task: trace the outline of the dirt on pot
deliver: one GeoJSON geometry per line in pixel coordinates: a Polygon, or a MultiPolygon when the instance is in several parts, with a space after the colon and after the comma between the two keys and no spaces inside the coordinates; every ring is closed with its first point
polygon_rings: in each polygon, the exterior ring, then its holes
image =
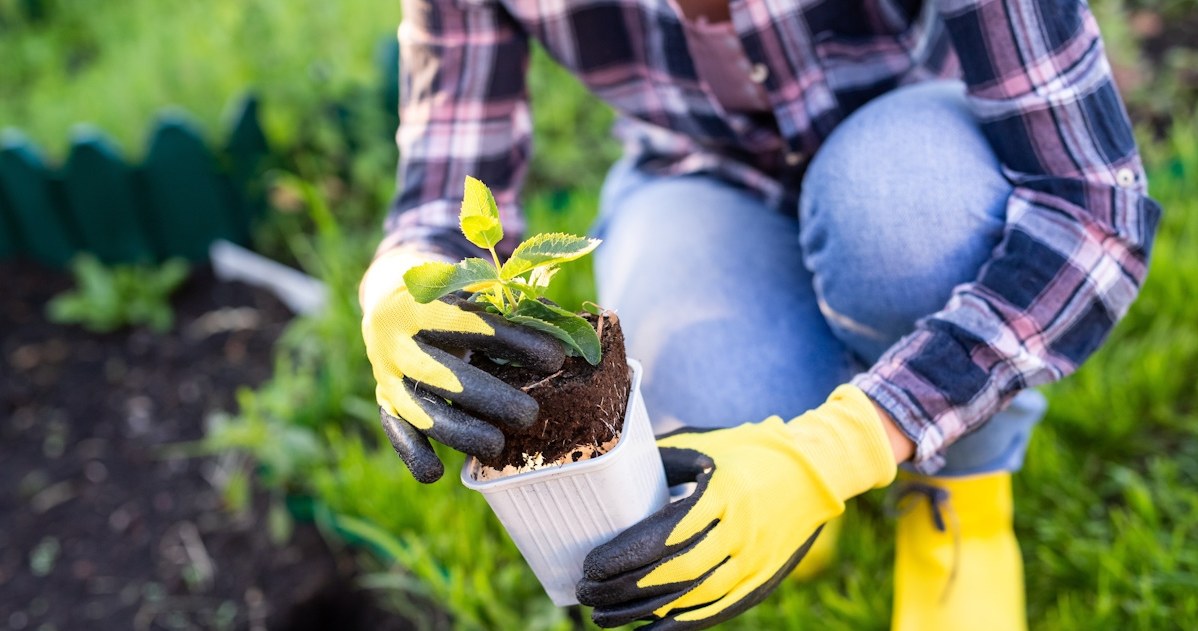
{"type": "Polygon", "coordinates": [[[607,452],[615,445],[622,427],[629,391],[630,381],[625,352],[624,339],[618,318],[613,312],[605,311],[603,317],[588,314],[586,318],[600,333],[602,353],[600,365],[593,366],[580,357],[568,357],[560,372],[547,376],[522,367],[497,364],[478,354],[470,361],[476,366],[531,395],[540,404],[540,415],[532,425],[522,431],[500,426],[505,435],[505,447],[497,458],[482,461],[483,465],[506,473],[590,458],[607,452]]]}

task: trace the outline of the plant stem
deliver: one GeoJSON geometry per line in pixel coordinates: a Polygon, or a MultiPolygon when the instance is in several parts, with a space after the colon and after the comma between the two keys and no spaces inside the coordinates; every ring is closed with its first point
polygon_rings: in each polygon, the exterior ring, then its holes
{"type": "Polygon", "coordinates": [[[501,289],[496,292],[496,296],[504,306],[500,309],[505,315],[516,308],[517,301],[510,288],[502,281],[501,265],[494,247],[489,247],[488,250],[492,257],[497,274],[500,275],[500,285],[501,289]]]}
{"type": "Polygon", "coordinates": [[[492,257],[493,261],[497,274],[501,274],[501,269],[502,267],[495,250],[493,246],[488,248],[488,250],[492,257]]]}
{"type": "Polygon", "coordinates": [[[504,285],[503,290],[511,304],[511,309],[514,310],[517,304],[517,300],[515,296],[512,292],[510,288],[504,285]]]}

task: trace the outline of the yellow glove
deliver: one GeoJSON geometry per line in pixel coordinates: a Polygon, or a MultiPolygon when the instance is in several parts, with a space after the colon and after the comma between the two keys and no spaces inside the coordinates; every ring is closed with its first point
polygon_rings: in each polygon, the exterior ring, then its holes
{"type": "Polygon", "coordinates": [[[776,415],[762,422],[713,431],[682,430],[658,441],[670,485],[698,482],[693,495],[669,505],[589,553],[577,592],[580,602],[594,606],[593,621],[605,628],[639,620],[655,621],[644,629],[700,629],[725,621],[763,600],[801,561],[823,524],[843,512],[845,499],[892,482],[897,467],[886,434],[871,400],[855,386],[841,386],[819,407],[785,424],[776,415]]]}
{"type": "Polygon", "coordinates": [[[549,374],[561,368],[565,358],[560,342],[544,333],[512,324],[454,295],[426,304],[417,303],[403,284],[403,272],[426,259],[408,252],[393,252],[378,259],[364,277],[360,294],[363,311],[362,333],[377,385],[376,396],[385,430],[398,454],[417,479],[428,484],[440,478],[445,469],[426,439],[431,437],[455,449],[477,456],[496,457],[505,444],[503,434],[492,422],[506,423],[514,427],[526,427],[535,421],[540,409],[534,398],[473,366],[448,351],[476,350],[549,374]]]}

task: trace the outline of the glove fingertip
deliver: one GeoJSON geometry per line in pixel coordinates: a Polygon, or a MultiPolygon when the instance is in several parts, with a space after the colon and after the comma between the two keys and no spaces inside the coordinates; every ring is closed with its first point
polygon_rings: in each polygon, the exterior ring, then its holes
{"type": "Polygon", "coordinates": [[[410,462],[404,459],[404,462],[416,480],[424,484],[430,484],[439,480],[444,475],[444,465],[434,454],[430,462],[425,460],[415,461],[410,462]]]}
{"type": "Polygon", "coordinates": [[[505,397],[500,398],[497,402],[501,408],[493,415],[515,429],[524,429],[532,425],[538,419],[540,412],[539,403],[530,395],[518,390],[505,397]]]}
{"type": "Polygon", "coordinates": [[[583,564],[583,574],[585,580],[601,582],[621,573],[624,563],[619,562],[625,551],[620,548],[613,546],[609,543],[601,545],[592,550],[585,558],[583,564]]]}
{"type": "MultiPolygon", "coordinates": [[[[583,569],[584,580],[597,582],[605,580],[609,574],[606,570],[604,562],[601,556],[596,555],[601,551],[598,549],[594,549],[584,558],[583,569]]],[[[581,601],[581,594],[579,594],[581,601]]]]}
{"type": "Polygon", "coordinates": [[[387,412],[384,408],[380,408],[381,421],[384,429],[395,451],[416,480],[422,483],[429,484],[438,481],[444,474],[444,466],[429,443],[427,438],[408,422],[387,412]]]}
{"type": "Polygon", "coordinates": [[[584,560],[583,567],[583,574],[585,579],[598,582],[605,581],[631,570],[643,567],[660,557],[660,553],[652,554],[643,543],[635,540],[630,541],[630,545],[621,545],[617,540],[602,545],[591,551],[584,560]]]}

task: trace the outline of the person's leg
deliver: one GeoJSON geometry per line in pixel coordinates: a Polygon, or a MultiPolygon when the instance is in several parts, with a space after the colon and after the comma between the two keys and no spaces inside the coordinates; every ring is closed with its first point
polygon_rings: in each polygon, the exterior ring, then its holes
{"type": "MultiPolygon", "coordinates": [[[[1010,185],[1003,176],[998,161],[968,109],[960,82],[938,82],[905,88],[874,101],[845,121],[830,137],[806,173],[800,206],[801,238],[806,263],[812,271],[820,307],[835,333],[864,365],[875,361],[889,346],[914,328],[915,321],[944,307],[955,285],[974,279],[1002,234],[1010,185]]],[[[912,485],[927,502],[899,516],[894,628],[930,630],[962,628],[1022,629],[1024,625],[1022,567],[1011,524],[1010,473],[1020,468],[1031,431],[1044,412],[1044,400],[1035,390],[1019,394],[1012,406],[947,450],[947,466],[935,478],[910,476],[912,485]]]]}
{"type": "MultiPolygon", "coordinates": [[[[873,101],[840,125],[816,156],[804,179],[800,208],[801,239],[805,262],[812,271],[820,308],[834,332],[865,366],[873,362],[898,339],[912,331],[917,320],[944,307],[955,285],[974,279],[1001,236],[1005,221],[1006,203],[1012,187],[1002,174],[999,162],[966,106],[963,83],[940,81],[908,87],[873,101]]],[[[949,447],[942,475],[964,475],[1019,468],[1032,427],[1044,413],[1043,397],[1031,389],[1020,394],[1010,408],[977,431],[949,447]]]]}
{"type": "Polygon", "coordinates": [[[599,303],[617,311],[626,337],[628,354],[644,365],[642,392],[657,434],[681,427],[724,427],[763,420],[774,413],[788,419],[820,404],[833,389],[852,375],[852,359],[830,330],[817,307],[811,276],[802,263],[796,220],[769,209],[750,193],[711,176],[656,177],[646,174],[625,161],[614,167],[604,188],[596,234],[605,241],[595,252],[599,303]]]}
{"type": "MultiPolygon", "coordinates": [[[[823,402],[829,393],[852,375],[854,360],[828,327],[816,305],[811,276],[802,264],[796,220],[771,210],[748,192],[711,177],[653,177],[623,161],[614,167],[604,187],[596,234],[605,240],[596,252],[596,273],[600,303],[619,312],[629,356],[640,360],[645,368],[641,389],[657,434],[683,427],[724,427],[759,421],[775,414],[789,419],[823,402]]],[[[793,575],[802,581],[822,571],[833,561],[839,530],[837,521],[827,525],[793,575]]]]}

